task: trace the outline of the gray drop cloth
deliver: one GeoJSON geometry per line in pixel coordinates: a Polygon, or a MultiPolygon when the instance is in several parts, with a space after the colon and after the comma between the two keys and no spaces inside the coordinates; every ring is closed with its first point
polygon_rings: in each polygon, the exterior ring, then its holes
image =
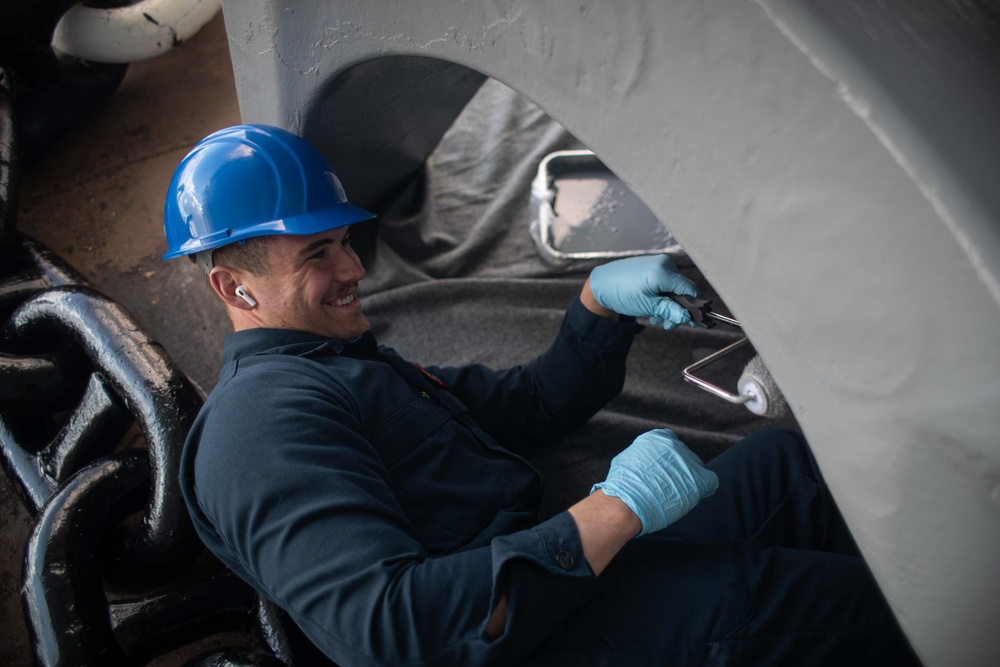
{"type": "MultiPolygon", "coordinates": [[[[586,273],[572,273],[546,264],[537,253],[529,233],[529,194],[531,181],[543,156],[555,150],[583,148],[576,139],[532,104],[497,82],[488,81],[446,134],[423,171],[360,237],[360,250],[369,274],[362,284],[362,299],[378,339],[413,361],[426,365],[478,363],[501,368],[530,360],[551,342],[566,308],[584,282],[586,273]]],[[[673,428],[686,444],[707,460],[746,434],[773,425],[797,428],[792,417],[767,421],[684,382],[680,369],[742,336],[739,332],[721,326],[711,330],[684,328],[669,332],[649,326],[634,343],[624,392],[577,433],[537,454],[533,460],[545,476],[546,492],[542,515],[551,515],[584,496],[594,482],[604,480],[610,458],[646,429],[673,428]]],[[[731,391],[753,350],[746,348],[740,354],[702,370],[699,374],[731,391]]],[[[694,265],[681,268],[698,283],[703,297],[717,297],[694,265]]]]}

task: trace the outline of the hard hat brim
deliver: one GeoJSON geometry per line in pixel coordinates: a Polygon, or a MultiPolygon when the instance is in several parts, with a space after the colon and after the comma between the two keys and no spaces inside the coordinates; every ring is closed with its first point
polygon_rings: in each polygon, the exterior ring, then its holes
{"type": "Polygon", "coordinates": [[[256,224],[237,231],[228,228],[217,231],[209,236],[193,238],[176,249],[163,255],[162,259],[166,260],[210,250],[255,237],[275,235],[309,235],[331,230],[372,219],[378,216],[370,212],[346,202],[342,202],[333,207],[285,218],[256,224]]]}

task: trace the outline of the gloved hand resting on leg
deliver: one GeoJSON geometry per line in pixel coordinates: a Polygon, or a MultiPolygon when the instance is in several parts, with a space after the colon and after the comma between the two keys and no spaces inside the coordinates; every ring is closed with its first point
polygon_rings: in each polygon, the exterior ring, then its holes
{"type": "Polygon", "coordinates": [[[718,487],[718,478],[715,473],[704,467],[700,459],[683,444],[670,429],[657,429],[638,436],[632,444],[612,459],[607,481],[594,485],[591,492],[601,489],[605,495],[619,497],[639,518],[642,524],[642,535],[662,529],[679,519],[694,507],[704,497],[712,495],[718,487]]]}
{"type": "Polygon", "coordinates": [[[682,324],[691,322],[690,314],[685,308],[664,295],[669,293],[682,294],[696,298],[698,294],[694,283],[678,272],[675,263],[666,255],[635,257],[614,261],[593,269],[590,276],[590,287],[597,302],[602,306],[621,315],[649,318],[650,323],[671,330],[682,324]]]}

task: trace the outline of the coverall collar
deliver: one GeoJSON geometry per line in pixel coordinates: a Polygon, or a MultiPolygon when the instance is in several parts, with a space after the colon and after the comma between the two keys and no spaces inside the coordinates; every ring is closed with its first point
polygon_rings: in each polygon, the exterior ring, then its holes
{"type": "Polygon", "coordinates": [[[342,354],[345,350],[366,355],[374,355],[377,351],[377,343],[371,331],[367,331],[353,341],[345,341],[324,337],[313,333],[293,330],[266,328],[254,328],[231,333],[223,340],[223,363],[226,364],[236,360],[258,354],[277,354],[301,356],[309,356],[327,354],[342,354]]]}

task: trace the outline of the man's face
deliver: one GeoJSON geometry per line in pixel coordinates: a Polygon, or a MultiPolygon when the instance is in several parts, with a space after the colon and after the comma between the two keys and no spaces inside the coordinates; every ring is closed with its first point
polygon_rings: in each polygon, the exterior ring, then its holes
{"type": "Polygon", "coordinates": [[[366,275],[358,257],[349,244],[350,226],[307,236],[281,235],[268,237],[268,273],[263,276],[248,276],[244,283],[257,302],[256,314],[266,327],[305,331],[340,340],[354,340],[371,327],[363,313],[356,293],[359,282],[366,275]]]}

